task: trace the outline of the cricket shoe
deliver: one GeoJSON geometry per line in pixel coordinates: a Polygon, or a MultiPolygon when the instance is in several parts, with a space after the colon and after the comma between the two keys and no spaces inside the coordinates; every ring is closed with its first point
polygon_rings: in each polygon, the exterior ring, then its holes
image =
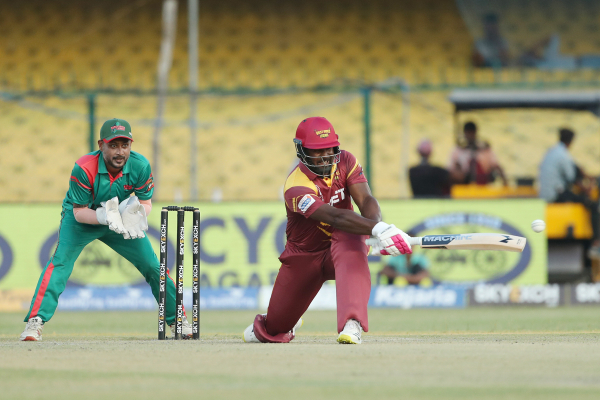
{"type": "Polygon", "coordinates": [[[361,338],[362,328],[359,322],[353,319],[349,319],[346,323],[343,330],[340,333],[336,341],[341,344],[361,344],[362,342],[361,338]]]}
{"type": "MultiPolygon", "coordinates": [[[[182,322],[182,339],[191,339],[193,335],[192,326],[188,321],[186,316],[184,316],[182,322]]],[[[175,338],[176,323],[174,323],[170,325],[170,327],[172,336],[170,337],[175,338]]]]}
{"type": "Polygon", "coordinates": [[[303,319],[302,316],[294,326],[292,330],[292,332],[295,336],[295,331],[303,326],[303,319]]]}
{"type": "Polygon", "coordinates": [[[42,332],[44,323],[41,318],[36,316],[37,317],[30,318],[27,323],[26,328],[20,336],[20,341],[42,341],[42,332]]]}
{"type": "MultiPolygon", "coordinates": [[[[254,323],[252,323],[245,329],[243,333],[242,338],[245,343],[260,343],[254,332],[254,323]]],[[[295,330],[303,326],[303,320],[301,317],[292,329],[292,332],[295,336],[295,330]]],[[[262,315],[266,317],[266,314],[262,314],[262,315]]]]}

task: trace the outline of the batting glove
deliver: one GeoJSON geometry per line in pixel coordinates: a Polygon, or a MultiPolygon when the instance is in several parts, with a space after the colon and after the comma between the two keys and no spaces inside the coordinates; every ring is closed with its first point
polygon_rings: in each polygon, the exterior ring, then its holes
{"type": "Polygon", "coordinates": [[[370,248],[369,255],[374,255],[378,256],[381,255],[381,250],[383,250],[383,246],[381,242],[378,239],[374,238],[370,238],[366,240],[366,245],[371,247],[370,248]]]}
{"type": "Polygon", "coordinates": [[[119,212],[119,204],[118,199],[119,198],[115,197],[105,202],[102,202],[100,207],[96,209],[96,214],[99,224],[108,225],[110,230],[120,234],[123,234],[127,232],[123,224],[121,216],[119,212]]]}
{"type": "MultiPolygon", "coordinates": [[[[376,239],[379,243],[370,244],[373,246],[371,254],[376,254],[377,250],[380,255],[391,255],[396,256],[402,254],[411,254],[412,252],[411,246],[409,243],[409,237],[406,233],[392,225],[387,224],[383,222],[378,222],[372,230],[372,238],[376,239]]],[[[371,238],[367,243],[368,244],[373,243],[371,238]]]]}

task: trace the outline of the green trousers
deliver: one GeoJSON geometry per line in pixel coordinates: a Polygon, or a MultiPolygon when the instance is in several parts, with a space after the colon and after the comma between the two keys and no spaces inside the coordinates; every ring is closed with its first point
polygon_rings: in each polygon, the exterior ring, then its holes
{"type": "MultiPolygon", "coordinates": [[[[140,272],[151,287],[154,297],[158,300],[159,284],[159,261],[148,238],[138,239],[124,239],[122,235],[114,232],[104,225],[92,225],[76,222],[72,211],[63,209],[59,232],[58,244],[54,253],[50,258],[39,279],[25,322],[30,318],[38,316],[45,322],[49,321],[54,314],[58,304],[58,299],[64,290],[67,282],[73,270],[74,264],[84,247],[94,240],[98,239],[107,245],[134,265],[140,272]]],[[[176,290],[175,283],[170,279],[166,279],[166,323],[170,325],[175,322],[176,308],[176,290]]]]}

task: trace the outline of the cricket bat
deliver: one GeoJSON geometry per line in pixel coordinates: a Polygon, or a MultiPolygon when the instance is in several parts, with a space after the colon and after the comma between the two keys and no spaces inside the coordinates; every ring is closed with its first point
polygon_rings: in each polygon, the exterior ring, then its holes
{"type": "Polygon", "coordinates": [[[433,235],[428,235],[421,237],[411,237],[408,244],[420,246],[425,249],[441,249],[464,250],[493,250],[515,252],[522,252],[526,244],[526,238],[507,234],[489,233],[467,233],[463,234],[433,235]]]}

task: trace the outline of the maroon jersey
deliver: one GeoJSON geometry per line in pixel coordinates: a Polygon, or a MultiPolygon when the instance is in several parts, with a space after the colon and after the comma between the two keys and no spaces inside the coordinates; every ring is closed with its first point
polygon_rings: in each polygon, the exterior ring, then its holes
{"type": "Polygon", "coordinates": [[[300,163],[289,175],[284,186],[284,196],[286,205],[287,221],[286,233],[287,237],[286,249],[291,248],[302,251],[318,251],[328,248],[331,244],[331,236],[334,228],[329,225],[309,218],[321,205],[328,204],[337,208],[353,210],[349,189],[351,185],[367,181],[363,173],[362,167],[351,153],[342,150],[339,163],[332,168],[331,178],[321,178],[309,170],[304,164],[300,163]]]}

